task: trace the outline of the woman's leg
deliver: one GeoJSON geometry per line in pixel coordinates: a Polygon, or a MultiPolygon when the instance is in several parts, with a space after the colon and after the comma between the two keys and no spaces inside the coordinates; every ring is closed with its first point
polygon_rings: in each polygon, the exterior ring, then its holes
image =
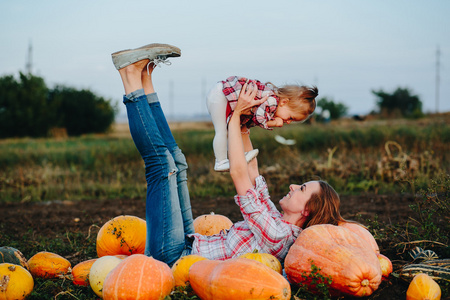
{"type": "Polygon", "coordinates": [[[177,189],[176,174],[177,168],[174,160],[165,143],[161,132],[147,102],[141,79],[142,71],[148,61],[138,62],[119,70],[124,86],[126,94],[124,98],[128,116],[130,131],[136,146],[144,161],[147,184],[146,213],[147,231],[146,254],[171,265],[178,259],[184,249],[185,243],[185,234],[183,228],[183,223],[177,189]]]}
{"type": "Polygon", "coordinates": [[[207,107],[212,119],[215,131],[215,136],[213,142],[213,148],[217,163],[227,159],[227,130],[226,113],[227,101],[222,91],[222,84],[219,82],[212,88],[207,97],[207,107]]]}
{"type": "Polygon", "coordinates": [[[154,89],[152,81],[152,77],[153,68],[149,68],[149,70],[144,69],[142,73],[142,81],[145,93],[147,96],[147,100],[159,130],[166,146],[173,157],[176,166],[178,170],[176,175],[177,179],[177,188],[181,211],[183,219],[184,230],[185,234],[194,233],[193,220],[190,198],[187,183],[187,170],[188,166],[184,155],[178,146],[172,134],[167,121],[163,112],[157,95],[154,89]]]}

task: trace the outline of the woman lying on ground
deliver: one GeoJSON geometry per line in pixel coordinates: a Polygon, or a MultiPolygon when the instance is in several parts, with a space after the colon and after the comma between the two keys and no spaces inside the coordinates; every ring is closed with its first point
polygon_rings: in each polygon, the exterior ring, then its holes
{"type": "Polygon", "coordinates": [[[151,44],[136,49],[120,51],[112,54],[114,64],[119,71],[125,91],[124,102],[126,106],[130,130],[133,140],[145,163],[145,174],[147,182],[146,213],[147,237],[145,254],[171,265],[183,255],[196,254],[212,259],[224,260],[255,250],[273,255],[283,261],[290,247],[303,229],[311,225],[328,223],[337,225],[342,219],[339,212],[340,199],[334,189],[323,181],[310,181],[300,185],[291,184],[289,193],[279,201],[283,214],[278,211],[270,198],[265,180],[259,173],[256,159],[247,164],[244,153],[253,149],[249,136],[241,134],[240,116],[249,112],[252,107],[260,104],[267,99],[255,100],[256,87],[251,84],[244,86],[229,125],[229,145],[230,173],[237,192],[235,200],[241,211],[244,220],[234,224],[228,231],[212,236],[204,236],[194,233],[192,212],[187,185],[187,163],[170,130],[153,86],[152,77],[155,66],[162,62],[167,63],[167,58],[181,56],[181,51],[176,47],[164,44],[151,44]]]}

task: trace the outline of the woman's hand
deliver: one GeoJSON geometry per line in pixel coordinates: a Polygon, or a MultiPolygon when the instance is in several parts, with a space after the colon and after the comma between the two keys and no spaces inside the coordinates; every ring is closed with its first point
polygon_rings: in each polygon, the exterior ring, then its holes
{"type": "Polygon", "coordinates": [[[259,106],[261,104],[266,101],[269,95],[265,95],[262,99],[259,100],[255,99],[256,94],[259,88],[252,82],[247,82],[243,86],[240,93],[234,112],[240,115],[246,115],[251,114],[251,108],[255,106],[259,106]]]}

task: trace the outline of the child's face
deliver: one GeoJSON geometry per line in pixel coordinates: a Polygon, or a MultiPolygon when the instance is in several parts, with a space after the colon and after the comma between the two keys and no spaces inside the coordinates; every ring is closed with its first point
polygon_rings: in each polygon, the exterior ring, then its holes
{"type": "Polygon", "coordinates": [[[274,117],[278,117],[282,119],[284,123],[289,124],[294,121],[303,121],[305,118],[305,116],[291,110],[288,106],[289,105],[282,105],[280,104],[277,109],[274,115],[274,117]]]}

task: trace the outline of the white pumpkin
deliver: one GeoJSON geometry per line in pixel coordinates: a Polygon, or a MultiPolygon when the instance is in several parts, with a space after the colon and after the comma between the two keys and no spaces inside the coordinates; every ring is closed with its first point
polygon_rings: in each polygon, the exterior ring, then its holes
{"type": "Polygon", "coordinates": [[[109,272],[113,270],[121,261],[123,260],[119,258],[114,256],[104,256],[97,259],[93,264],[90,270],[89,275],[89,282],[92,289],[98,297],[102,297],[102,293],[103,285],[105,279],[109,272]]]}

